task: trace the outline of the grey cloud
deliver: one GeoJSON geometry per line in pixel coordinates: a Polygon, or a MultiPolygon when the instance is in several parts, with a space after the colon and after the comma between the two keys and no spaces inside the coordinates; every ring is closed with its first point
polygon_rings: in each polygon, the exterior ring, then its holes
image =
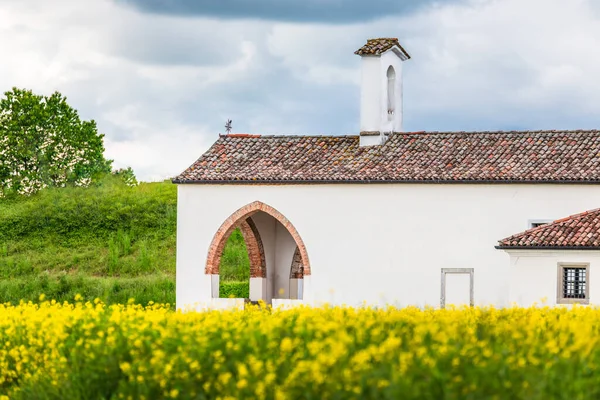
{"type": "Polygon", "coordinates": [[[176,113],[172,118],[194,124],[206,124],[210,131],[214,132],[215,138],[218,132],[222,132],[225,119],[233,119],[233,132],[244,133],[271,134],[350,134],[355,132],[358,125],[358,116],[359,93],[354,85],[309,85],[297,79],[285,68],[274,68],[267,71],[255,73],[252,79],[229,83],[221,83],[216,87],[208,88],[204,91],[199,91],[178,106],[173,108],[176,113]]]}
{"type": "MultiPolygon", "coordinates": [[[[145,12],[154,13],[193,16],[208,16],[226,19],[258,19],[284,21],[307,22],[345,23],[366,21],[386,16],[411,13],[421,8],[439,3],[439,0],[299,0],[199,0],[114,0],[119,3],[129,5],[145,12]]],[[[460,0],[447,0],[443,3],[462,1],[460,0]]]]}
{"type": "Polygon", "coordinates": [[[175,31],[171,30],[166,32],[155,29],[131,30],[123,32],[113,45],[113,51],[127,59],[146,64],[161,65],[185,65],[206,66],[225,64],[234,60],[238,56],[229,49],[237,47],[239,43],[231,43],[231,48],[210,45],[210,40],[203,40],[190,32],[175,31]]]}
{"type": "Polygon", "coordinates": [[[486,131],[537,130],[563,130],[586,129],[597,129],[600,124],[600,119],[597,115],[589,114],[578,114],[566,112],[561,112],[553,107],[549,107],[537,110],[533,109],[522,112],[514,108],[498,107],[498,113],[506,112],[508,116],[503,119],[501,115],[491,118],[475,114],[461,113],[455,113],[442,110],[425,112],[417,111],[413,113],[407,111],[406,116],[404,130],[410,132],[423,131],[486,131]]]}
{"type": "Polygon", "coordinates": [[[129,18],[125,19],[114,24],[104,39],[108,51],[123,58],[147,65],[170,65],[207,66],[224,65],[233,62],[239,55],[240,46],[243,41],[255,40],[263,35],[264,27],[256,23],[248,23],[242,28],[238,24],[212,20],[205,18],[185,19],[166,18],[159,16],[138,17],[127,14],[129,18]]]}

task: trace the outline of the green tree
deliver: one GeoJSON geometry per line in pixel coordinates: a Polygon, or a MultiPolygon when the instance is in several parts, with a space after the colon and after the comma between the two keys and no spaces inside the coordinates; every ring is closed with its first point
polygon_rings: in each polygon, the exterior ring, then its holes
{"type": "Polygon", "coordinates": [[[64,96],[57,91],[50,96],[37,95],[28,90],[15,88],[5,93],[5,97],[0,100],[0,196],[10,193],[28,194],[50,186],[60,187],[68,185],[84,186],[90,183],[97,177],[110,172],[112,160],[105,160],[104,153],[103,133],[99,135],[95,121],[82,121],[76,110],[68,105],[64,96]]]}
{"type": "Polygon", "coordinates": [[[112,171],[112,175],[122,180],[126,185],[131,186],[135,186],[139,183],[138,182],[134,173],[131,167],[126,167],[128,168],[121,168],[117,170],[112,171]]]}

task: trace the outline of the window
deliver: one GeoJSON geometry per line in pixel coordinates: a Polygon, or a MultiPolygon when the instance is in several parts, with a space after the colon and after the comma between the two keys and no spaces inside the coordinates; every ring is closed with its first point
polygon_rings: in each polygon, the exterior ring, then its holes
{"type": "Polygon", "coordinates": [[[562,304],[576,303],[583,304],[589,304],[589,264],[578,264],[574,265],[570,264],[561,264],[558,269],[559,276],[558,283],[557,303],[562,304]]]}
{"type": "Polygon", "coordinates": [[[388,120],[392,120],[393,115],[395,112],[395,71],[393,67],[389,66],[386,74],[387,78],[387,106],[388,120]]]}
{"type": "Polygon", "coordinates": [[[545,225],[551,222],[553,222],[553,220],[539,219],[535,220],[529,220],[529,229],[530,229],[545,225]]]}

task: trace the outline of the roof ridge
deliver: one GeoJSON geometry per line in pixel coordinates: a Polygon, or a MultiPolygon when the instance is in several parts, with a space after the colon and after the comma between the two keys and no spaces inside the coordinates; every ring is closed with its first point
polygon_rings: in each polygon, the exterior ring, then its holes
{"type": "Polygon", "coordinates": [[[358,134],[354,135],[300,135],[289,135],[282,134],[278,135],[264,135],[261,137],[280,138],[287,138],[291,137],[296,138],[305,138],[303,137],[312,138],[358,138],[359,136],[358,134]]]}
{"type": "Polygon", "coordinates": [[[224,135],[220,134],[218,135],[221,137],[230,137],[249,138],[256,138],[261,137],[261,134],[254,134],[236,133],[229,133],[224,135]]]}
{"type": "Polygon", "coordinates": [[[540,226],[541,227],[547,226],[550,225],[558,224],[566,221],[573,220],[586,216],[586,215],[595,213],[600,212],[600,208],[596,208],[596,209],[589,210],[575,214],[562,218],[555,220],[548,224],[540,226]]]}
{"type": "Polygon", "coordinates": [[[248,134],[219,134],[219,137],[224,138],[266,138],[270,139],[277,138],[349,138],[358,139],[360,135],[297,135],[287,135],[283,134],[275,135],[248,134]]]}
{"type": "Polygon", "coordinates": [[[563,130],[500,130],[488,131],[490,130],[482,131],[409,131],[393,132],[394,135],[399,134],[426,135],[431,134],[501,134],[520,134],[557,133],[557,134],[564,133],[599,133],[600,129],[567,129],[563,130]]]}
{"type": "MultiPolygon", "coordinates": [[[[488,134],[492,135],[497,134],[505,135],[510,134],[522,135],[529,134],[573,134],[600,133],[600,129],[567,129],[563,130],[505,130],[483,131],[394,131],[391,135],[457,135],[488,134]]],[[[324,134],[309,134],[305,135],[293,134],[267,134],[231,133],[229,134],[219,134],[219,137],[244,138],[358,138],[360,134],[354,134],[338,135],[332,134],[328,135],[324,134]]]]}

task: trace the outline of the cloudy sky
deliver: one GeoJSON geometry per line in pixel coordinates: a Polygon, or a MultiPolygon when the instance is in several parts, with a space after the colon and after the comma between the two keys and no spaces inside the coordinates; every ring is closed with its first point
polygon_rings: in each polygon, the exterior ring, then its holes
{"type": "Polygon", "coordinates": [[[600,128],[600,2],[596,0],[285,0],[35,0],[0,0],[0,92],[16,86],[46,95],[58,89],[85,119],[95,119],[105,138],[107,153],[116,167],[131,166],[141,180],[156,180],[174,176],[187,167],[218,137],[227,118],[233,119],[233,132],[271,134],[357,134],[359,123],[360,58],[352,53],[370,37],[397,37],[412,57],[404,68],[404,129],[408,131],[435,130],[483,130],[600,128]]]}

